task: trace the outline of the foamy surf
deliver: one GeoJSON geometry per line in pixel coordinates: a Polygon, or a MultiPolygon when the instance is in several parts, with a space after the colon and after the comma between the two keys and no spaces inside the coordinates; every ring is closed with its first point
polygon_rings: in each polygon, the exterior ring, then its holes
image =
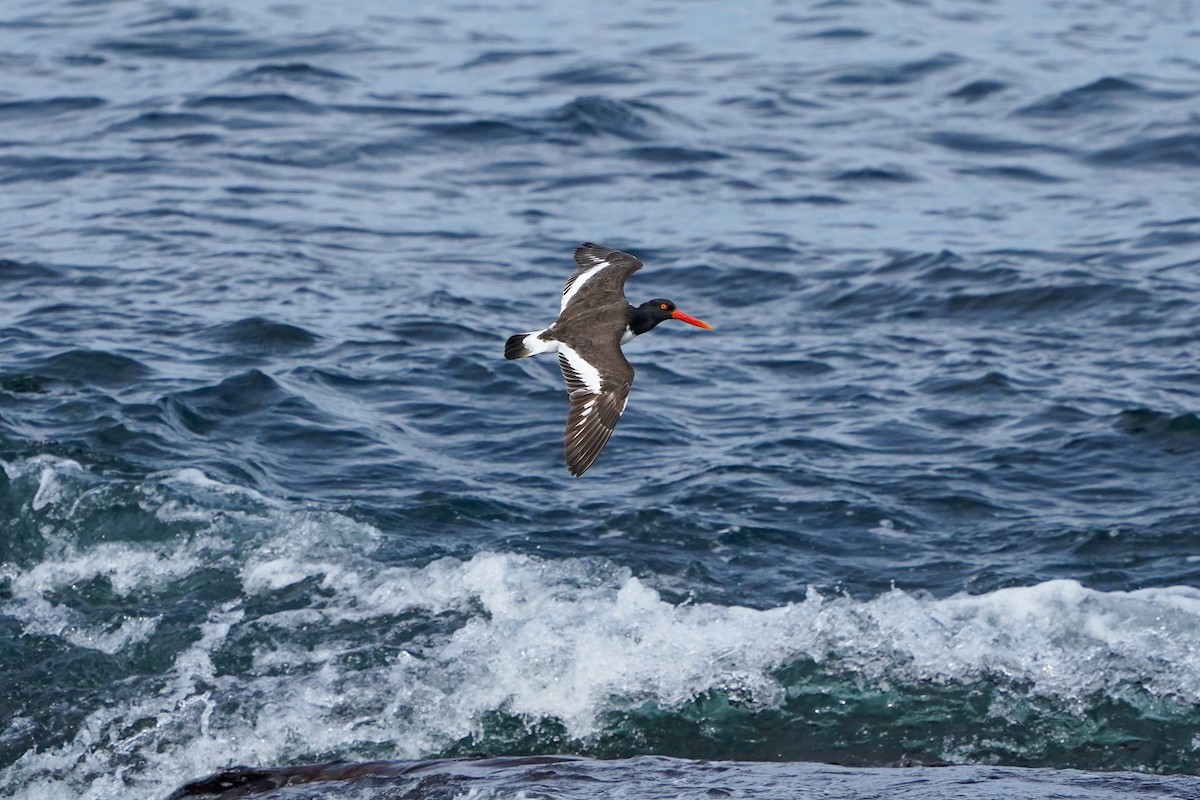
{"type": "Polygon", "coordinates": [[[167,660],[94,700],[61,724],[57,745],[27,748],[29,719],[13,719],[0,740],[20,752],[0,777],[0,785],[25,797],[161,796],[183,780],[236,764],[274,765],[339,757],[420,759],[445,754],[535,748],[621,756],[644,746],[681,755],[704,756],[707,741],[755,758],[948,761],[1039,760],[1113,742],[1137,742],[1149,725],[1189,719],[1200,700],[1200,591],[1186,586],[1102,593],[1068,579],[944,599],[896,589],[866,600],[812,589],[802,601],[768,609],[666,600],[650,577],[602,559],[543,559],[500,551],[412,566],[387,562],[380,530],[337,513],[275,500],[212,480],[193,470],[164,473],[142,483],[102,483],[106,503],[123,497],[164,527],[152,541],[92,541],[79,527],[99,483],[72,463],[44,460],[4,468],[41,520],[42,550],[25,561],[0,565],[5,589],[0,616],[49,648],[94,653],[92,665],[168,652],[167,660]],[[849,708],[892,719],[867,738],[843,718],[849,708]],[[918,717],[935,733],[887,738],[918,717]],[[738,739],[746,719],[764,723],[754,742],[738,739]],[[815,750],[807,731],[822,725],[828,741],[815,750]]]}

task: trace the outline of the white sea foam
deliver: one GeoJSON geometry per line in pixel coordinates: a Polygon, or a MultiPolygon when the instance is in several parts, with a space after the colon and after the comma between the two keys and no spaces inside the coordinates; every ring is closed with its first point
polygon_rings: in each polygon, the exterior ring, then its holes
{"type": "MultiPolygon", "coordinates": [[[[340,515],[238,494],[233,511],[205,505],[225,489],[196,475],[171,475],[142,491],[149,513],[179,514],[190,532],[164,545],[106,541],[86,548],[59,547],[32,568],[2,567],[12,590],[0,613],[18,619],[28,635],[59,637],[76,646],[114,653],[157,636],[157,616],[84,623],[81,609],[71,608],[72,586],[103,577],[118,596],[162,593],[201,568],[217,566],[238,586],[235,597],[215,600],[166,670],[137,693],[90,710],[72,738],[61,746],[30,750],[0,776],[0,787],[30,798],[160,796],[184,780],[236,763],[269,765],[336,754],[423,758],[479,731],[489,712],[560,722],[570,736],[585,740],[603,732],[605,714],[651,706],[670,711],[710,691],[726,691],[748,709],[776,707],[786,700],[778,669],[800,661],[874,685],[927,685],[1006,681],[1071,712],[1084,714],[1096,695],[1185,707],[1200,702],[1200,590],[1180,587],[1101,593],[1069,580],[940,599],[894,590],[867,600],[811,592],[800,602],[767,609],[665,601],[652,584],[609,562],[592,559],[549,561],[514,554],[481,553],[467,560],[442,559],[421,567],[390,566],[377,559],[380,531],[340,515]],[[312,584],[302,603],[273,603],[276,594],[295,593],[302,582],[312,584]]],[[[72,503],[69,484],[54,503],[72,503]]]]}
{"type": "Polygon", "coordinates": [[[30,506],[35,512],[60,501],[63,496],[63,485],[62,476],[67,475],[77,478],[86,474],[84,468],[75,460],[49,455],[41,455],[11,462],[0,461],[0,465],[9,481],[15,481],[37,473],[37,489],[30,502],[30,506]]]}

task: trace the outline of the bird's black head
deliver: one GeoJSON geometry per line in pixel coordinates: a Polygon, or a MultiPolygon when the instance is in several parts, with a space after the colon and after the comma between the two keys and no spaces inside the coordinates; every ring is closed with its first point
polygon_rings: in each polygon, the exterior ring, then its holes
{"type": "Polygon", "coordinates": [[[671,314],[677,310],[676,304],[669,300],[660,298],[647,301],[642,307],[648,309],[651,315],[657,322],[661,322],[671,318],[671,314]]]}
{"type": "Polygon", "coordinates": [[[639,335],[652,329],[660,323],[670,319],[676,319],[703,328],[711,330],[711,326],[693,317],[677,310],[676,305],[670,300],[659,298],[650,300],[637,307],[631,309],[630,328],[635,335],[639,335]]]}

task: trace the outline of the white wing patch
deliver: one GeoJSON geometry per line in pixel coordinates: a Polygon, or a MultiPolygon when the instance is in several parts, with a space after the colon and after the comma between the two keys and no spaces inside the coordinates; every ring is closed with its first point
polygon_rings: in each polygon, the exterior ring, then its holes
{"type": "Polygon", "coordinates": [[[560,310],[565,309],[570,301],[592,277],[610,266],[609,261],[597,260],[597,264],[569,281],[564,288],[563,296],[560,310]]]}
{"type": "Polygon", "coordinates": [[[528,353],[528,355],[535,355],[548,352],[552,352],[558,349],[558,342],[554,340],[540,338],[545,330],[528,333],[522,341],[522,345],[528,353]]]}
{"type": "MultiPolygon", "coordinates": [[[[558,346],[559,357],[565,362],[578,378],[584,390],[591,395],[599,395],[601,391],[601,376],[597,369],[569,346],[560,342],[558,346]]],[[[578,389],[569,386],[573,391],[578,389]]]]}

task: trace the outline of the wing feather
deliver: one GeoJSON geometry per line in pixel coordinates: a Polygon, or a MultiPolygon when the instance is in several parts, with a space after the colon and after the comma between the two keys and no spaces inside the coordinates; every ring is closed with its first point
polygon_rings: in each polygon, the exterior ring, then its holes
{"type": "MultiPolygon", "coordinates": [[[[633,370],[622,354],[615,374],[601,376],[585,356],[568,346],[560,343],[559,354],[560,367],[570,396],[570,404],[564,432],[564,447],[568,468],[573,475],[579,476],[591,466],[607,444],[624,410],[632,384],[633,370]]],[[[616,352],[621,353],[617,345],[616,352]]]]}

